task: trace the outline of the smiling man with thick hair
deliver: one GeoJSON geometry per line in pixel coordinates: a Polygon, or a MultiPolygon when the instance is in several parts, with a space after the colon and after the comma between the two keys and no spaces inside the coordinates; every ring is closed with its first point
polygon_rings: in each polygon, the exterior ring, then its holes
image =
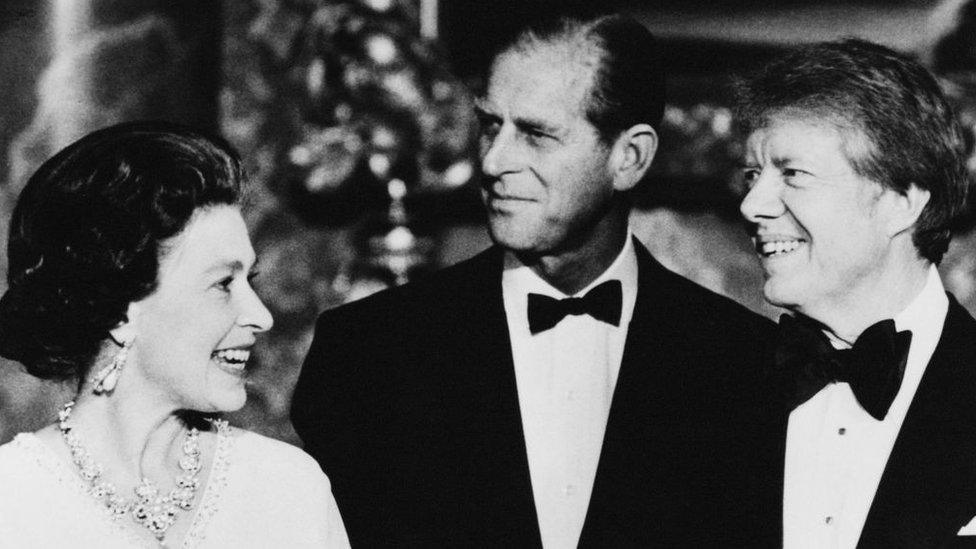
{"type": "Polygon", "coordinates": [[[799,47],[738,82],[737,121],[747,137],[743,172],[749,191],[741,205],[765,274],[764,293],[769,301],[794,313],[782,318],[775,368],[789,393],[790,409],[786,438],[783,524],[786,547],[940,547],[949,543],[976,514],[976,322],[943,288],[936,266],[948,247],[953,229],[963,213],[970,184],[964,165],[965,151],[961,130],[935,79],[914,60],[886,48],[857,39],[799,47]]]}

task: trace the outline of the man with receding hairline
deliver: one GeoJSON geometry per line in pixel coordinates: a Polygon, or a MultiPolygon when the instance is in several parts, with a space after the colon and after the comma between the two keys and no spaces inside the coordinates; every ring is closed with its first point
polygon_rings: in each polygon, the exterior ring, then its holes
{"type": "Polygon", "coordinates": [[[482,193],[494,247],[472,259],[423,279],[323,314],[296,390],[292,418],[307,448],[329,474],[353,546],[516,547],[776,546],[780,525],[766,520],[765,509],[779,504],[763,475],[780,454],[767,446],[778,426],[765,405],[759,373],[771,322],[664,269],[629,232],[629,192],[644,178],[657,150],[664,84],[657,47],[646,29],[627,17],[609,16],[585,20],[563,19],[527,29],[493,59],[486,92],[476,102],[481,125],[482,193]]]}

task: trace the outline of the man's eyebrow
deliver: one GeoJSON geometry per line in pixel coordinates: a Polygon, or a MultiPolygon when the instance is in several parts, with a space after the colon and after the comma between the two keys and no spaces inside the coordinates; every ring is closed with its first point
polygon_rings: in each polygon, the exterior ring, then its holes
{"type": "Polygon", "coordinates": [[[786,167],[795,162],[795,159],[789,156],[779,156],[771,159],[772,164],[778,169],[786,167]]]}
{"type": "MultiPolygon", "coordinates": [[[[786,156],[781,156],[779,157],[775,157],[770,160],[771,164],[778,169],[780,169],[796,161],[792,157],[786,156]]],[[[745,158],[741,158],[735,162],[735,166],[739,168],[755,167],[761,164],[759,160],[745,158]]]]}
{"type": "MultiPolygon", "coordinates": [[[[516,116],[514,120],[516,127],[523,131],[528,130],[535,132],[540,132],[548,134],[555,135],[559,133],[559,128],[542,119],[523,116],[516,116]]],[[[475,99],[474,110],[477,118],[483,122],[489,121],[490,122],[500,121],[504,118],[502,116],[489,111],[487,106],[483,100],[475,99]]]]}
{"type": "Polygon", "coordinates": [[[520,129],[538,131],[547,134],[555,135],[559,132],[559,128],[543,120],[527,117],[517,117],[515,120],[515,125],[520,129]]]}

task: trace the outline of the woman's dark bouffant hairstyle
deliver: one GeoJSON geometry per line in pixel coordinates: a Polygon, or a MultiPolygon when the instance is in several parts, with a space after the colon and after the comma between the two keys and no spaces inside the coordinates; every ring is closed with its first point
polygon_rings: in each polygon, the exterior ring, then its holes
{"type": "Polygon", "coordinates": [[[198,208],[239,202],[244,177],[239,157],[225,141],[182,126],[159,122],[137,122],[117,125],[91,133],[55,155],[41,166],[24,187],[13,212],[8,242],[9,288],[0,300],[0,355],[22,363],[32,375],[47,379],[80,379],[85,375],[110,330],[124,320],[128,304],[149,295],[156,287],[161,242],[180,233],[198,208]]]}

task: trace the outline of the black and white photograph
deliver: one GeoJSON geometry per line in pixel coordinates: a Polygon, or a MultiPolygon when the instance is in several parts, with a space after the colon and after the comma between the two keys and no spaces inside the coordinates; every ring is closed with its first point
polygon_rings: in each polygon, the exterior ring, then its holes
{"type": "Polygon", "coordinates": [[[1,0],[0,5],[0,387],[0,548],[720,548],[859,549],[976,547],[976,0],[1,0]]]}

